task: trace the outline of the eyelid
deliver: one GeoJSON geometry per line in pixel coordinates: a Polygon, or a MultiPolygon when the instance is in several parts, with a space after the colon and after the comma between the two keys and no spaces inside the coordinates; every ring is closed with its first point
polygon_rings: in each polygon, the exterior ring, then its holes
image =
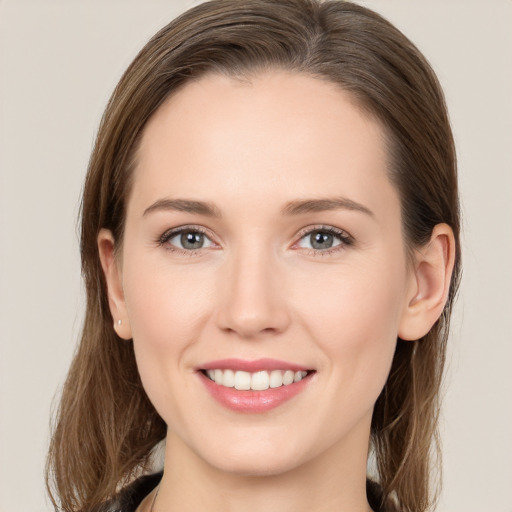
{"type": "Polygon", "coordinates": [[[345,230],[328,225],[314,225],[301,229],[297,235],[297,241],[294,243],[292,248],[296,247],[301,240],[315,231],[326,232],[335,236],[338,237],[341,243],[328,249],[323,250],[304,248],[296,248],[314,255],[322,254],[320,255],[326,255],[344,250],[349,246],[353,245],[355,241],[353,237],[345,230]]]}
{"type": "MultiPolygon", "coordinates": [[[[328,225],[323,225],[319,224],[306,227],[300,230],[296,236],[297,239],[292,246],[292,249],[299,249],[304,252],[314,255],[327,255],[332,253],[341,251],[354,244],[354,238],[345,230],[328,225]],[[296,247],[301,240],[315,231],[326,232],[335,236],[339,239],[341,243],[331,248],[321,250],[319,249],[296,247]]],[[[171,239],[185,231],[199,232],[209,239],[210,242],[218,247],[220,246],[214,239],[209,230],[199,225],[193,225],[188,224],[171,228],[165,231],[157,240],[158,245],[163,246],[171,239]]],[[[205,249],[211,249],[212,247],[187,250],[169,244],[165,248],[170,251],[184,254],[188,256],[192,256],[205,249]]]]}
{"type": "Polygon", "coordinates": [[[187,224],[185,225],[179,226],[171,228],[165,231],[156,241],[158,245],[163,246],[167,245],[166,250],[173,252],[177,252],[188,256],[193,255],[204,249],[203,248],[188,250],[167,244],[167,242],[176,236],[186,231],[201,233],[203,235],[214,245],[218,246],[210,232],[210,231],[203,227],[198,225],[193,225],[187,224]]]}

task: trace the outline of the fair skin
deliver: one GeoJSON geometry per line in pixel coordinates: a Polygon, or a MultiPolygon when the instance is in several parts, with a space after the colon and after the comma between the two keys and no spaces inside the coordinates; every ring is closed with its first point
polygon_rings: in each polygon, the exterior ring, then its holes
{"type": "MultiPolygon", "coordinates": [[[[148,396],[168,426],[164,475],[154,510],[209,511],[262,511],[369,512],[365,489],[368,444],[373,406],[387,378],[397,339],[414,340],[426,334],[441,313],[446,300],[454,253],[453,234],[447,225],[437,225],[428,245],[415,251],[415,259],[410,266],[402,234],[399,196],[388,178],[385,136],[381,126],[358,109],[347,93],[332,84],[303,75],[273,71],[244,82],[209,74],[177,92],[156,112],[145,129],[128,204],[124,240],[118,253],[110,231],[102,230],[97,240],[108,287],[110,305],[118,335],[133,342],[141,378],[148,396]],[[209,362],[233,358],[251,363],[267,357],[308,369],[300,392],[276,407],[254,411],[225,407],[205,388],[216,385],[201,371],[209,362]],[[190,238],[169,230],[186,227],[190,238]],[[175,203],[176,198],[202,203],[175,203]]],[[[151,495],[138,510],[149,511],[151,495]]]]}

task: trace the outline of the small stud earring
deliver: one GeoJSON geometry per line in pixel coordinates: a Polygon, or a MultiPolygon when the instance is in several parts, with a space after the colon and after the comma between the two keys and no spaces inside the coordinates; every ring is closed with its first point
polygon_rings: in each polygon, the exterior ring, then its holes
{"type": "Polygon", "coordinates": [[[122,321],[120,318],[117,322],[117,325],[120,326],[122,325],[122,321]]]}

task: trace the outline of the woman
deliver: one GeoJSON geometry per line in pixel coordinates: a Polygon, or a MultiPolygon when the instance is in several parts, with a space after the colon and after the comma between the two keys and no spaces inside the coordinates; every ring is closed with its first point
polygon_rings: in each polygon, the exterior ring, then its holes
{"type": "Polygon", "coordinates": [[[425,511],[435,502],[430,479],[437,430],[438,400],[451,308],[459,277],[460,257],[458,199],[453,141],[441,89],[428,63],[406,37],[375,13],[349,2],[301,0],[214,0],[191,9],[155,35],[126,71],[107,106],[92,155],[83,195],[81,252],[87,293],[87,311],[81,343],[67,379],[49,457],[48,478],[55,482],[54,503],[64,511],[107,510],[164,511],[210,509],[280,510],[425,511]],[[152,449],[165,438],[164,474],[136,479],[150,468],[152,449]]]}

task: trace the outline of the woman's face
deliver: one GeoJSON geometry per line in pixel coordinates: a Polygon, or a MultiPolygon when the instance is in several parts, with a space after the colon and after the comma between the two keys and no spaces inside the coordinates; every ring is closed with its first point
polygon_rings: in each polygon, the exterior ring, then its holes
{"type": "Polygon", "coordinates": [[[330,458],[365,462],[373,406],[386,381],[404,313],[414,291],[414,276],[409,274],[401,227],[399,196],[388,178],[385,136],[379,124],[361,112],[347,93],[330,83],[298,74],[272,71],[246,83],[213,74],[187,85],[167,101],[147,124],[140,148],[132,190],[128,203],[125,234],[119,268],[123,324],[133,338],[138,367],[146,392],[169,428],[169,441],[209,465],[228,471],[249,474],[274,474],[330,458]]]}

